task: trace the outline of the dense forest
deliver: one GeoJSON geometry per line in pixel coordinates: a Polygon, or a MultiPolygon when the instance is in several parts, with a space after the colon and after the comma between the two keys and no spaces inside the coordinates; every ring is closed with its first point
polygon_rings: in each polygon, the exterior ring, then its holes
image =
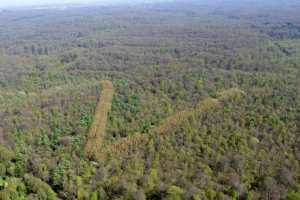
{"type": "Polygon", "coordinates": [[[244,200],[300,200],[300,2],[296,0],[217,0],[213,1],[199,0],[177,0],[172,2],[129,5],[72,7],[63,9],[0,9],[0,200],[54,200],[58,199],[99,200],[139,200],[152,199],[181,200],[225,200],[229,199],[244,200]]]}

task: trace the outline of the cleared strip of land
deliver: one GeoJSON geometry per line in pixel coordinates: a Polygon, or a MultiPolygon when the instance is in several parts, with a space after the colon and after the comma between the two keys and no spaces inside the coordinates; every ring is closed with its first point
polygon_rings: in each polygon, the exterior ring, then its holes
{"type": "Polygon", "coordinates": [[[123,155],[127,153],[130,148],[139,145],[144,145],[148,142],[151,137],[151,135],[155,135],[159,136],[160,135],[167,134],[171,129],[175,129],[184,123],[191,117],[195,114],[200,113],[204,113],[211,109],[218,108],[222,107],[222,103],[225,101],[234,100],[241,98],[246,95],[245,92],[237,88],[232,88],[221,92],[218,95],[218,99],[208,98],[202,101],[199,105],[194,108],[182,111],[175,114],[169,117],[159,126],[153,129],[147,134],[138,134],[134,136],[122,139],[107,147],[106,152],[111,154],[115,156],[118,155],[123,155]]]}
{"type": "Polygon", "coordinates": [[[167,134],[171,129],[175,129],[181,125],[188,120],[188,118],[199,112],[204,112],[210,109],[221,106],[221,104],[217,99],[209,98],[205,100],[195,108],[194,109],[190,109],[179,112],[169,117],[163,121],[161,125],[153,129],[147,134],[138,134],[134,136],[122,139],[114,143],[107,149],[109,153],[111,153],[114,155],[121,155],[127,152],[129,148],[133,146],[146,144],[149,140],[151,135],[155,135],[159,136],[160,135],[167,134]]]}
{"type": "Polygon", "coordinates": [[[102,87],[102,91],[101,93],[100,100],[97,105],[93,121],[91,126],[89,132],[86,145],[85,147],[85,151],[88,157],[92,159],[97,159],[101,150],[104,140],[106,131],[106,127],[108,116],[108,112],[110,111],[113,98],[114,92],[113,84],[109,81],[100,81],[102,87]]]}
{"type": "Polygon", "coordinates": [[[85,149],[87,156],[92,159],[99,160],[106,159],[109,154],[116,156],[121,156],[127,154],[130,148],[140,145],[146,145],[149,141],[153,135],[156,136],[167,134],[171,129],[175,129],[184,123],[190,118],[199,113],[204,113],[211,109],[223,107],[222,106],[223,103],[229,101],[239,99],[246,96],[245,92],[237,88],[232,88],[218,93],[218,99],[212,98],[208,98],[204,100],[200,103],[194,108],[189,109],[181,111],[165,119],[158,127],[154,128],[147,134],[137,134],[134,136],[121,139],[112,144],[108,144],[105,149],[103,149],[105,141],[104,140],[105,136],[108,113],[111,107],[114,91],[113,84],[109,81],[101,81],[102,91],[100,100],[97,106],[93,122],[90,129],[85,149]]]}

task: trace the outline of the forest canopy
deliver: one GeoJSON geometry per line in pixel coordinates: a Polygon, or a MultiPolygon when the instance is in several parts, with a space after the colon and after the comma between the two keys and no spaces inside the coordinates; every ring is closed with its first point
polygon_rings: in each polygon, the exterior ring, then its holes
{"type": "Polygon", "coordinates": [[[300,2],[295,0],[260,1],[256,0],[204,1],[189,0],[159,3],[131,5],[67,7],[63,9],[0,9],[0,200],[50,200],[61,199],[100,200],[121,199],[126,200],[161,199],[178,200],[185,199],[196,200],[233,199],[300,200],[300,194],[300,2]]]}

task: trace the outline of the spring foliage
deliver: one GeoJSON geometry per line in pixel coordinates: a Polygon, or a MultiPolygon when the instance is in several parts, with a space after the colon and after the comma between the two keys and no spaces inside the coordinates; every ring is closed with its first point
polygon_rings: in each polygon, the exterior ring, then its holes
{"type": "Polygon", "coordinates": [[[300,66],[300,29],[299,0],[249,1],[217,1],[187,0],[147,5],[93,7],[58,9],[31,9],[0,10],[0,199],[15,200],[36,199],[97,200],[178,199],[197,200],[252,199],[293,200],[299,198],[300,168],[300,66]]]}

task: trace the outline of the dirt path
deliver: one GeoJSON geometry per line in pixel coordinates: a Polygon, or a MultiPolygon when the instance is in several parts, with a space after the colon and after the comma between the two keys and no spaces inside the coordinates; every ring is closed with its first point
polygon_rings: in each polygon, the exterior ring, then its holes
{"type": "Polygon", "coordinates": [[[100,81],[102,87],[102,91],[101,93],[100,100],[97,105],[93,121],[91,126],[90,129],[85,148],[85,151],[88,157],[92,159],[97,159],[101,150],[104,140],[106,131],[106,127],[108,115],[109,110],[110,112],[114,91],[113,84],[109,81],[100,81]]]}

